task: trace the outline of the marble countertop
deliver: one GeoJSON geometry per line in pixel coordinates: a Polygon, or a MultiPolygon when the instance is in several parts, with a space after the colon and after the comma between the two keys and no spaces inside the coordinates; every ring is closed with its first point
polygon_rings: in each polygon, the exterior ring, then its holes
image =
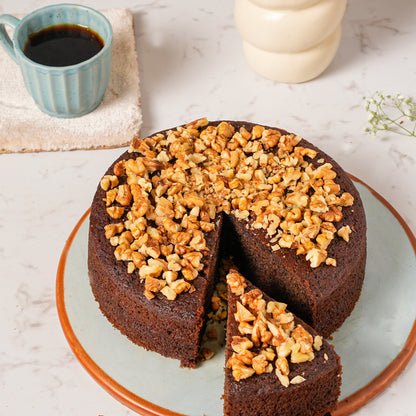
{"type": "MultiPolygon", "coordinates": [[[[254,73],[245,61],[239,36],[234,25],[232,1],[142,0],[93,0],[79,2],[97,8],[128,7],[133,11],[139,58],[143,115],[142,136],[204,116],[210,119],[243,119],[280,127],[296,132],[320,147],[332,156],[349,172],[361,179],[387,199],[397,210],[416,235],[416,139],[388,133],[374,137],[365,132],[367,117],[362,98],[378,91],[394,94],[399,92],[415,97],[416,73],[416,2],[412,0],[349,1],[344,21],[341,45],[334,61],[322,76],[308,83],[292,85],[271,82],[254,73]]],[[[104,391],[81,366],[68,346],[60,325],[55,304],[55,279],[60,254],[72,229],[89,206],[100,178],[108,166],[123,150],[104,150],[0,155],[0,176],[2,180],[0,195],[0,415],[135,415],[104,391]]],[[[415,355],[400,376],[380,395],[354,414],[358,416],[409,416],[415,414],[416,360],[415,355]]],[[[25,13],[50,3],[42,0],[1,0],[0,13],[25,13]]]]}

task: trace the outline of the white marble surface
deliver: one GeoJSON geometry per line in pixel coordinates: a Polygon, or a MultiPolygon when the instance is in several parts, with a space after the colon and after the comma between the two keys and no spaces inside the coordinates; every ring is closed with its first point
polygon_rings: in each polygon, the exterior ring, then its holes
{"type": "MultiPolygon", "coordinates": [[[[212,0],[208,2],[184,0],[164,1],[93,0],[80,2],[97,8],[128,7],[134,12],[138,47],[144,124],[143,135],[203,116],[213,119],[244,119],[281,127],[298,133],[327,151],[349,171],[363,180],[389,200],[416,234],[416,139],[389,134],[373,138],[363,131],[367,118],[361,97],[380,90],[386,93],[400,92],[415,97],[416,73],[416,2],[412,0],[349,1],[344,21],[344,31],[339,51],[332,65],[320,78],[304,84],[288,85],[265,80],[253,72],[245,62],[239,36],[234,26],[232,1],[212,0]]],[[[60,327],[55,305],[55,277],[60,254],[73,227],[89,206],[100,176],[122,150],[109,150],[0,155],[0,236],[0,415],[131,415],[135,414],[107,394],[84,370],[71,352],[60,327]]],[[[413,358],[399,378],[383,393],[357,412],[356,416],[410,416],[415,414],[416,357],[413,358]]],[[[51,3],[41,0],[0,0],[0,13],[24,13],[51,3]]]]}

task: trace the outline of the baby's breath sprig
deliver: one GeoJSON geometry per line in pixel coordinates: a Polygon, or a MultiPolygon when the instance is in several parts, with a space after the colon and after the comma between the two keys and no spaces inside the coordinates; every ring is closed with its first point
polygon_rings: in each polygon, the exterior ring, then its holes
{"type": "Polygon", "coordinates": [[[380,92],[376,92],[373,96],[363,98],[366,103],[366,110],[368,113],[368,126],[364,130],[374,135],[381,131],[388,131],[411,137],[416,137],[416,103],[412,99],[401,94],[394,95],[385,95],[380,92]]]}

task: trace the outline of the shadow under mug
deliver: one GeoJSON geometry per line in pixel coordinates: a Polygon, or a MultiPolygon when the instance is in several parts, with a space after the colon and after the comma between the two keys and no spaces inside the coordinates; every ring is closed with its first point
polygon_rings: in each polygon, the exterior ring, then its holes
{"type": "Polygon", "coordinates": [[[13,16],[5,14],[0,16],[0,42],[10,56],[20,67],[26,88],[42,111],[52,116],[70,118],[84,115],[95,109],[101,102],[108,85],[111,69],[112,42],[113,34],[111,25],[105,16],[93,9],[84,6],[72,4],[58,4],[44,7],[33,12],[20,20],[13,16]],[[64,24],[81,25],[100,35],[104,43],[103,48],[95,55],[89,59],[74,65],[60,67],[43,65],[33,61],[24,54],[24,49],[30,35],[49,27],[64,24]],[[9,36],[4,25],[10,26],[14,31],[12,40],[9,36]]]}

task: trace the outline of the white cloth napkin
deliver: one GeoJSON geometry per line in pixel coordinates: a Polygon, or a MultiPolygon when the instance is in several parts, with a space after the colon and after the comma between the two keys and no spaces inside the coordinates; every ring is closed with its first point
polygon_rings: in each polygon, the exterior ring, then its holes
{"type": "Polygon", "coordinates": [[[139,135],[142,122],[138,65],[132,13],[126,9],[110,9],[103,12],[112,24],[113,32],[113,45],[112,66],[109,84],[102,103],[96,110],[84,116],[70,119],[52,117],[40,111],[26,89],[18,66],[0,46],[0,153],[105,148],[123,146],[139,135]]]}

